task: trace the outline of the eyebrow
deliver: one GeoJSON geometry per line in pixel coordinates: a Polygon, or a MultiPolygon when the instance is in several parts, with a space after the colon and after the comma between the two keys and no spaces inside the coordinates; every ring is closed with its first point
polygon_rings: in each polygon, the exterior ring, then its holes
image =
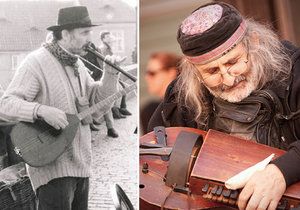
{"type": "Polygon", "coordinates": [[[239,55],[235,57],[230,59],[226,62],[226,64],[231,62],[236,61],[240,59],[242,55],[239,55]]]}
{"type": "MultiPolygon", "coordinates": [[[[222,65],[227,64],[231,62],[239,60],[242,56],[242,53],[238,53],[240,54],[235,55],[235,57],[231,58],[224,63],[224,64],[222,65]]],[[[218,66],[209,66],[203,69],[204,73],[206,70],[206,72],[210,70],[211,69],[218,68],[218,66]]]]}
{"type": "Polygon", "coordinates": [[[91,29],[84,29],[86,30],[82,30],[81,33],[91,32],[93,30],[91,29]]]}

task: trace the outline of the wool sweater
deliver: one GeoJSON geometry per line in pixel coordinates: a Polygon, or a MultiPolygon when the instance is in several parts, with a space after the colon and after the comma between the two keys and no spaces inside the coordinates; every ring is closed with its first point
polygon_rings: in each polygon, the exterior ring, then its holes
{"type": "MultiPolygon", "coordinates": [[[[16,72],[13,79],[8,88],[0,100],[0,109],[1,111],[0,118],[11,121],[21,121],[34,122],[34,118],[35,110],[39,104],[55,107],[62,110],[67,113],[76,114],[77,110],[75,104],[75,98],[80,95],[80,89],[78,77],[76,77],[72,68],[68,66],[64,68],[49,51],[42,47],[41,48],[29,54],[24,60],[16,72]],[[70,82],[72,83],[73,89],[72,88],[70,82]]],[[[43,167],[35,167],[27,166],[29,174],[32,184],[35,190],[42,185],[47,184],[50,180],[61,177],[90,177],[91,153],[91,133],[89,125],[80,125],[73,142],[57,160],[43,167]]],[[[83,63],[78,58],[79,71],[82,88],[85,95],[89,98],[92,88],[98,86],[102,97],[104,98],[116,92],[118,78],[111,68],[107,68],[100,82],[94,82],[83,63]]]]}

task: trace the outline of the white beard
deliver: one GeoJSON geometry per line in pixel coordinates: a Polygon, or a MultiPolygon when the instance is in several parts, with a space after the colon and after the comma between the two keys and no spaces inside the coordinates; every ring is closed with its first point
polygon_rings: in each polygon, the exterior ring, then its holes
{"type": "Polygon", "coordinates": [[[241,81],[234,85],[240,85],[237,87],[233,87],[231,90],[230,87],[226,87],[225,90],[221,90],[223,85],[220,85],[216,88],[211,88],[207,87],[207,88],[213,96],[218,97],[222,99],[232,103],[239,102],[246,98],[247,97],[257,88],[258,82],[257,74],[254,73],[255,69],[249,72],[247,76],[245,76],[245,79],[241,81]]]}

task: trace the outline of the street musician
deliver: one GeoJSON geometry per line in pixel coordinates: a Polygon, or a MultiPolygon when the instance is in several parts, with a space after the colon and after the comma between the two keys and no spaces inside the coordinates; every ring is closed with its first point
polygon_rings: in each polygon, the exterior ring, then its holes
{"type": "Polygon", "coordinates": [[[213,129],[271,146],[287,150],[287,153],[273,161],[262,171],[255,173],[246,184],[238,198],[238,208],[247,210],[260,209],[274,210],[287,187],[300,180],[300,143],[298,139],[300,135],[299,109],[300,104],[299,87],[300,68],[299,49],[287,41],[281,42],[276,34],[266,26],[250,19],[244,18],[233,6],[219,2],[214,2],[199,7],[182,22],[178,29],[177,38],[179,44],[184,55],[181,65],[181,75],[169,85],[164,100],[155,111],[148,125],[148,131],[152,131],[155,126],[162,125],[168,127],[180,126],[197,128],[203,130],[213,129]]]}

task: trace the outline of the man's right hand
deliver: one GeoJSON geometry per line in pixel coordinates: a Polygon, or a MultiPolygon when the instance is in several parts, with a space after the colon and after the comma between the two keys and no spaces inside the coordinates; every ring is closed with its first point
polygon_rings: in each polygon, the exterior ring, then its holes
{"type": "Polygon", "coordinates": [[[43,118],[47,123],[53,127],[58,130],[60,129],[64,129],[69,123],[68,124],[66,113],[61,110],[54,107],[46,106],[47,105],[42,105],[38,108],[37,112],[37,116],[43,118]]]}

